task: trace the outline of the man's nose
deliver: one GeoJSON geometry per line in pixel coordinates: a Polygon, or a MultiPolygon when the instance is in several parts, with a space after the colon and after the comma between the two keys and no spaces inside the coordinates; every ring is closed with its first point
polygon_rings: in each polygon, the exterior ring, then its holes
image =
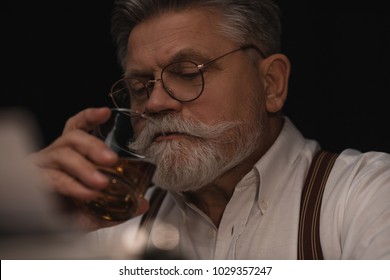
{"type": "Polygon", "coordinates": [[[161,79],[156,79],[148,81],[148,89],[149,97],[145,105],[145,113],[159,113],[173,111],[180,111],[182,106],[180,102],[172,98],[167,92],[164,87],[161,79]]]}

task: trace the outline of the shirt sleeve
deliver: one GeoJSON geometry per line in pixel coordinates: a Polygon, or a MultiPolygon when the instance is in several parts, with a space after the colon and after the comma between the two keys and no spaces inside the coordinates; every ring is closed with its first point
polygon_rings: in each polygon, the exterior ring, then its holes
{"type": "Polygon", "coordinates": [[[390,154],[372,152],[363,154],[349,150],[340,155],[335,165],[328,182],[324,196],[321,221],[321,241],[323,245],[324,257],[330,259],[364,259],[369,260],[390,259],[390,154]]]}

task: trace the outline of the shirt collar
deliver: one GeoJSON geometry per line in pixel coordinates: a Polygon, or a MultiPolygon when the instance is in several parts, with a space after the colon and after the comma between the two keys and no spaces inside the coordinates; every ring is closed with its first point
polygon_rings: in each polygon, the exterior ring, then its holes
{"type": "Polygon", "coordinates": [[[288,117],[285,117],[283,127],[278,137],[274,143],[255,165],[254,168],[258,173],[260,184],[260,190],[258,198],[258,204],[260,209],[265,211],[269,202],[273,195],[277,194],[279,192],[274,187],[282,185],[284,179],[283,174],[292,167],[297,160],[302,152],[306,143],[306,139],[301,134],[288,117]]]}

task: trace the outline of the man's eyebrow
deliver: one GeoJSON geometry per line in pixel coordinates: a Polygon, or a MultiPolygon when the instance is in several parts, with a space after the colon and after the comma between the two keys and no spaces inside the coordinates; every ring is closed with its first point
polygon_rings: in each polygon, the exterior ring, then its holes
{"type": "Polygon", "coordinates": [[[148,79],[152,78],[153,80],[153,75],[149,72],[144,71],[140,70],[129,70],[124,73],[123,78],[132,78],[130,77],[137,78],[143,78],[148,79]]]}
{"type": "MultiPolygon", "coordinates": [[[[162,69],[166,66],[172,63],[184,61],[191,61],[195,63],[204,63],[210,61],[211,59],[209,56],[202,52],[194,49],[192,48],[186,48],[180,50],[167,59],[164,64],[158,66],[162,69]]],[[[153,80],[153,74],[147,71],[134,69],[127,69],[129,70],[125,72],[123,76],[124,78],[133,77],[149,79],[152,78],[153,80]]]]}
{"type": "Polygon", "coordinates": [[[191,48],[184,48],[186,49],[182,49],[177,52],[168,60],[167,64],[176,62],[185,61],[190,61],[199,63],[203,63],[212,59],[209,56],[202,52],[198,50],[191,48]]]}

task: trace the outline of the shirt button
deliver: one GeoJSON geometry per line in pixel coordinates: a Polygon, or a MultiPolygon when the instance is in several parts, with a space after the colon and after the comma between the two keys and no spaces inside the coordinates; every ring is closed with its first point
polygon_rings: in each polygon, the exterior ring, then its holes
{"type": "Polygon", "coordinates": [[[262,202],[261,200],[260,207],[260,208],[263,213],[268,209],[269,205],[268,201],[263,200],[262,202]]]}
{"type": "Polygon", "coordinates": [[[214,237],[214,231],[210,229],[209,231],[208,229],[207,236],[209,239],[215,238],[214,237]]]}

